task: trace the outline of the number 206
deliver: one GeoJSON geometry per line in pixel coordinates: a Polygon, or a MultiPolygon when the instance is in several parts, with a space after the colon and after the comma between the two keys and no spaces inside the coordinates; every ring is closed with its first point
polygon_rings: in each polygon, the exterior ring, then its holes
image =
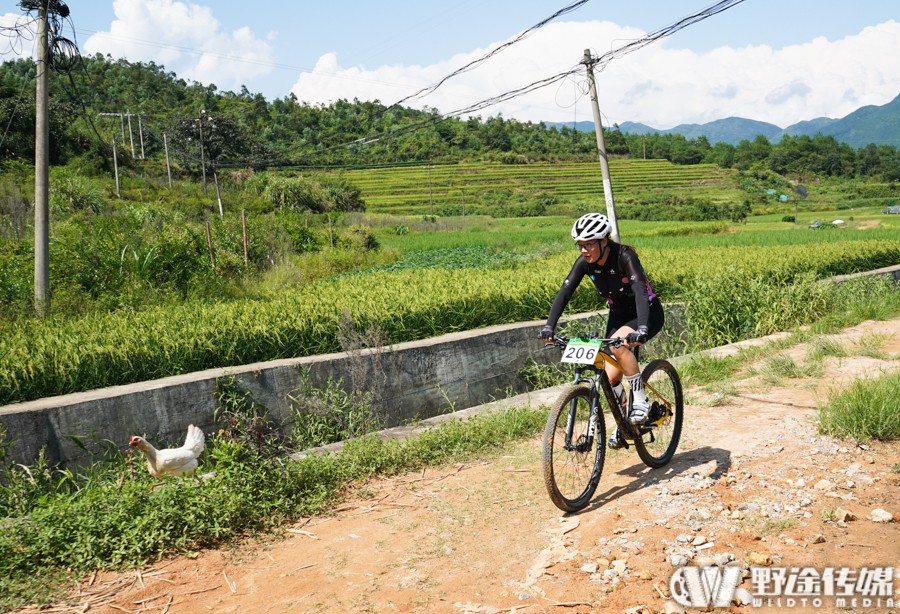
{"type": "Polygon", "coordinates": [[[566,349],[566,358],[570,360],[576,360],[583,361],[581,360],[591,361],[596,357],[597,349],[592,347],[570,347],[566,349]]]}

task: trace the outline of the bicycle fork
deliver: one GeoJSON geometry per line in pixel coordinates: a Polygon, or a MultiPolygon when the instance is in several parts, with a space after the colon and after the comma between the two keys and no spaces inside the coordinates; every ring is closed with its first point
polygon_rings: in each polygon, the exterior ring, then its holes
{"type": "Polygon", "coordinates": [[[569,451],[574,450],[580,452],[589,451],[592,447],[598,425],[597,423],[599,414],[599,396],[595,381],[586,379],[581,377],[581,371],[580,369],[576,371],[575,383],[591,382],[591,392],[589,395],[590,408],[588,420],[588,429],[582,440],[574,442],[572,441],[578,407],[578,398],[572,399],[570,402],[565,433],[565,449],[569,451]]]}
{"type": "Polygon", "coordinates": [[[589,451],[592,447],[597,428],[598,413],[595,396],[589,414],[587,433],[574,442],[572,441],[577,409],[577,399],[573,399],[570,403],[565,434],[565,449],[569,451],[574,450],[578,452],[582,452],[589,451]]]}

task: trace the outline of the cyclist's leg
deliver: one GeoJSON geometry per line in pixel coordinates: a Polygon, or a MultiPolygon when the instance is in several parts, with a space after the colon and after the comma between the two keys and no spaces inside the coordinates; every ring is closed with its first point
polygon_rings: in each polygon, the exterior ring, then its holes
{"type": "MultiPolygon", "coordinates": [[[[617,368],[607,362],[605,368],[610,381],[614,385],[622,380],[623,374],[630,375],[638,372],[638,364],[631,351],[623,346],[609,349],[623,369],[617,368]]],[[[605,336],[609,338],[614,337],[623,337],[634,330],[636,326],[636,317],[634,313],[613,308],[609,312],[605,336]]]]}
{"type": "MultiPolygon", "coordinates": [[[[607,373],[613,383],[623,377],[629,381],[632,391],[632,411],[628,419],[634,424],[639,424],[645,421],[649,411],[649,403],[643,390],[638,361],[630,347],[621,346],[612,350],[613,355],[621,366],[621,371],[607,364],[607,373]]],[[[624,337],[637,328],[637,318],[619,313],[611,309],[608,321],[607,336],[624,337]]],[[[648,340],[654,337],[661,330],[664,323],[664,313],[659,300],[655,298],[650,305],[650,316],[648,320],[648,340]]],[[[635,344],[631,347],[636,347],[641,344],[635,344]]]]}
{"type": "MultiPolygon", "coordinates": [[[[609,349],[623,369],[618,368],[607,362],[605,368],[608,377],[615,390],[621,388],[623,376],[632,375],[639,372],[639,366],[636,359],[630,350],[624,347],[609,349]]],[[[634,330],[632,326],[636,326],[636,320],[631,313],[623,313],[618,310],[610,309],[605,337],[609,338],[614,337],[623,337],[634,330]]],[[[625,442],[620,436],[619,429],[615,426],[607,443],[608,447],[612,449],[620,449],[626,446],[625,442]]]]}

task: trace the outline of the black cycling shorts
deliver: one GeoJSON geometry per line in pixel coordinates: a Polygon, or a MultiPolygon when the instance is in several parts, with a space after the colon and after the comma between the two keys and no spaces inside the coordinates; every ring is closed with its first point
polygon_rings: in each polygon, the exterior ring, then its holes
{"type": "MultiPolygon", "coordinates": [[[[614,332],[623,326],[627,326],[635,330],[638,326],[636,313],[634,309],[617,309],[614,305],[609,311],[606,333],[605,337],[610,337],[614,332]]],[[[649,302],[648,333],[648,340],[651,339],[662,330],[665,320],[664,310],[658,298],[655,298],[649,302]]]]}

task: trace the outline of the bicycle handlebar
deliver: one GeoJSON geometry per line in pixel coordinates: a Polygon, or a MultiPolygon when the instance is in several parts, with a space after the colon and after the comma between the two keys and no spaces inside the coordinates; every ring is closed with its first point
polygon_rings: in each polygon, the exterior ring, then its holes
{"type": "MultiPolygon", "coordinates": [[[[619,347],[628,342],[624,337],[614,337],[612,338],[589,338],[593,341],[600,341],[604,346],[613,347],[619,347]]],[[[561,349],[566,347],[570,339],[570,337],[555,334],[552,340],[545,340],[548,346],[554,346],[561,349]]]]}

